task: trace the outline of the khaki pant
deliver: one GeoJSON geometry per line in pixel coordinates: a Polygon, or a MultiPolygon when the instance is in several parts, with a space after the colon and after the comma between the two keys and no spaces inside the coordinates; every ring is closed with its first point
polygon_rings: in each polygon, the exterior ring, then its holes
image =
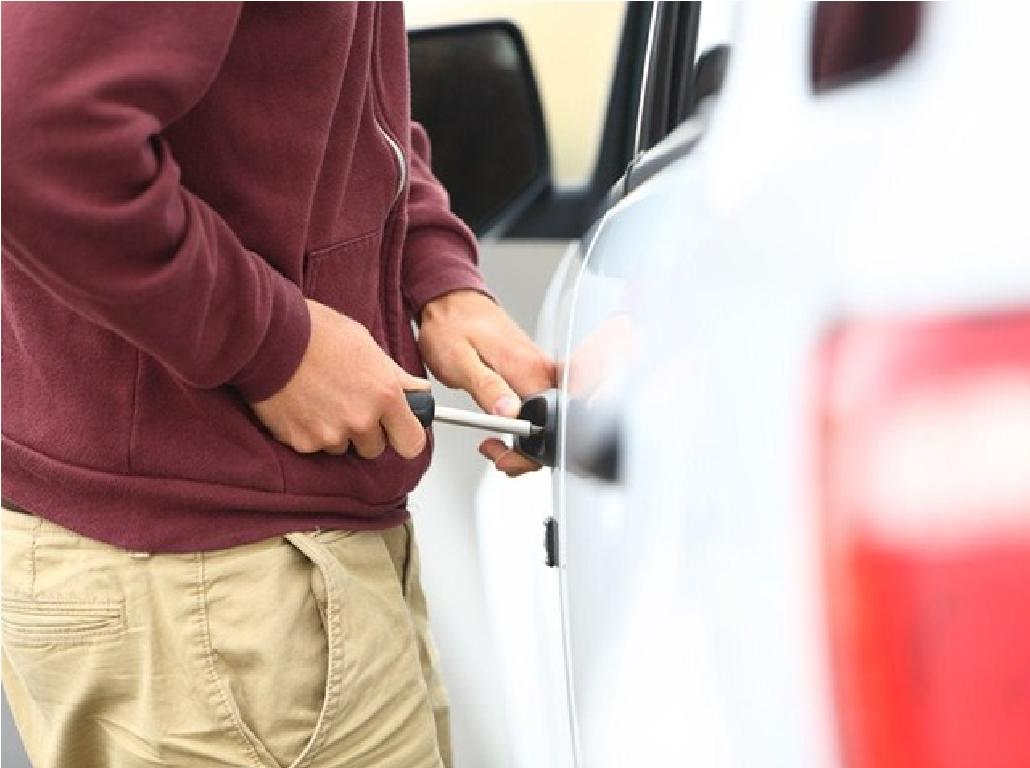
{"type": "Polygon", "coordinates": [[[3,683],[28,754],[36,767],[111,768],[146,766],[204,766],[376,768],[434,768],[450,764],[447,703],[428,626],[425,599],[420,585],[418,556],[410,524],[379,532],[301,532],[219,551],[178,555],[131,553],[76,534],[38,517],[3,509],[2,570],[3,683]]]}

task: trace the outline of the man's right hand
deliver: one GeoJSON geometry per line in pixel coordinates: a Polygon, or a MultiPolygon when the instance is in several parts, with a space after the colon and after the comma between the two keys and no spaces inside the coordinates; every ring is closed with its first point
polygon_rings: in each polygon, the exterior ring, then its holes
{"type": "Polygon", "coordinates": [[[360,456],[371,459],[380,455],[388,444],[401,456],[409,459],[418,456],[425,447],[426,432],[407,404],[403,391],[429,389],[429,381],[408,374],[379,347],[364,326],[320,303],[307,300],[311,324],[310,339],[300,365],[283,389],[266,400],[252,404],[253,410],[275,438],[302,453],[326,452],[341,455],[352,445],[360,456]]]}

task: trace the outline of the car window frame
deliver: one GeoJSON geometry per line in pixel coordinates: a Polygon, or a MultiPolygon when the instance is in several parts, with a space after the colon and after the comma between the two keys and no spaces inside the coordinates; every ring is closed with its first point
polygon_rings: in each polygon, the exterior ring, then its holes
{"type": "Polygon", "coordinates": [[[635,128],[642,84],[653,8],[653,3],[627,2],[624,19],[595,166],[587,183],[580,187],[559,188],[551,183],[541,192],[524,213],[505,230],[492,233],[494,237],[518,239],[576,239],[582,236],[607,207],[607,197],[634,157],[635,128]]]}
{"type": "Polygon", "coordinates": [[[634,145],[634,158],[656,146],[693,112],[694,105],[693,86],[696,48],[701,8],[701,2],[672,2],[665,0],[656,0],[652,4],[651,24],[638,112],[634,145]]]}

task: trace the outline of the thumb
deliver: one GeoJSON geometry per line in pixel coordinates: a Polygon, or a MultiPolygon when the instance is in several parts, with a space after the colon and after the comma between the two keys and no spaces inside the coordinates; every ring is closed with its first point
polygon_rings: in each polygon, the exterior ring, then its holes
{"type": "Polygon", "coordinates": [[[471,395],[483,411],[495,415],[516,417],[521,407],[521,400],[501,375],[486,365],[472,347],[468,345],[461,361],[463,388],[471,395]]]}

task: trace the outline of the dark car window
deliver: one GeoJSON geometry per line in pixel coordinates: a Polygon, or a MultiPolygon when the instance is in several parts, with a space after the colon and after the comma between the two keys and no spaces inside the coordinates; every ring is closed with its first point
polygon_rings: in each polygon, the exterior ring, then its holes
{"type": "Polygon", "coordinates": [[[653,15],[647,67],[639,116],[636,149],[638,153],[652,148],[695,112],[698,105],[720,89],[729,57],[728,42],[735,10],[733,4],[710,2],[656,2],[653,15]]]}

